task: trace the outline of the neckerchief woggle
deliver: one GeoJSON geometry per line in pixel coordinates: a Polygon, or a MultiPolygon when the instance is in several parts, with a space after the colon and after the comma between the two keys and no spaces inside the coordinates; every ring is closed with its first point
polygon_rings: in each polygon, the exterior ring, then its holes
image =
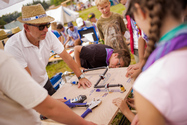
{"type": "Polygon", "coordinates": [[[144,71],[156,61],[161,58],[173,51],[180,49],[180,48],[187,47],[187,22],[186,22],[182,24],[173,29],[167,33],[162,37],[161,38],[157,44],[155,44],[156,48],[151,54],[148,59],[142,70],[143,71],[144,71]]]}

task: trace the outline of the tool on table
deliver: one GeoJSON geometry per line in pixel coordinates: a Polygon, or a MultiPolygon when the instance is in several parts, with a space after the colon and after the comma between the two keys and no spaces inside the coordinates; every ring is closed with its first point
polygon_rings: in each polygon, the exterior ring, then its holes
{"type": "Polygon", "coordinates": [[[70,81],[71,84],[77,85],[78,83],[78,81],[70,81]]]}
{"type": "Polygon", "coordinates": [[[98,67],[89,69],[85,69],[81,70],[82,73],[90,71],[102,69],[106,69],[106,67],[104,66],[102,67],[98,67]]]}
{"type": "Polygon", "coordinates": [[[97,99],[97,101],[94,97],[93,100],[89,103],[72,103],[69,101],[68,103],[68,101],[64,103],[71,108],[76,107],[87,107],[87,109],[81,116],[82,118],[86,117],[86,115],[90,113],[91,111],[92,113],[92,110],[100,104],[101,104],[101,99],[97,99]]]}
{"type": "MultiPolygon", "coordinates": [[[[107,67],[96,67],[98,68],[85,69],[81,70],[82,73],[95,70],[104,69],[107,67]]],[[[74,74],[74,72],[67,72],[67,71],[63,73],[62,76],[68,76],[74,74]]]]}
{"type": "MultiPolygon", "coordinates": [[[[97,99],[93,98],[93,100],[89,103],[77,103],[80,102],[84,102],[82,101],[86,100],[86,96],[84,95],[79,95],[79,96],[73,99],[69,99],[69,100],[65,102],[66,105],[71,108],[78,107],[87,107],[86,111],[81,115],[82,118],[86,117],[91,111],[92,113],[92,110],[96,107],[101,104],[102,100],[101,102],[101,99],[97,99]]],[[[40,115],[40,119],[42,120],[47,119],[47,117],[40,115]]]]}
{"type": "Polygon", "coordinates": [[[69,100],[65,102],[65,104],[68,103],[82,103],[87,99],[86,95],[80,95],[72,99],[69,99],[69,100]]]}
{"type": "Polygon", "coordinates": [[[90,105],[89,106],[87,109],[81,116],[83,119],[88,113],[92,112],[92,110],[96,107],[101,104],[102,100],[101,102],[101,99],[94,100],[96,99],[94,98],[91,102],[86,105],[90,105]]]}
{"type": "Polygon", "coordinates": [[[71,108],[78,107],[87,107],[86,111],[81,115],[82,118],[86,117],[88,113],[89,114],[91,111],[92,113],[92,110],[96,107],[101,104],[102,100],[101,102],[101,99],[97,99],[93,98],[93,100],[89,103],[75,103],[65,102],[65,104],[71,108]]]}
{"type": "MultiPolygon", "coordinates": [[[[87,99],[86,95],[80,95],[72,99],[67,100],[69,101],[64,102],[66,105],[72,108],[75,107],[86,107],[87,106],[86,103],[82,103],[87,99]]],[[[48,119],[48,118],[42,115],[40,115],[40,119],[43,120],[48,119]]],[[[66,97],[63,98],[66,99],[66,97]]]]}
{"type": "MultiPolygon", "coordinates": [[[[109,84],[109,83],[105,85],[98,85],[100,81],[104,79],[105,78],[105,74],[106,74],[109,68],[108,66],[102,75],[101,74],[99,80],[97,82],[94,86],[94,88],[104,88],[108,91],[106,92],[109,92],[109,87],[119,87],[120,86],[121,91],[119,92],[125,92],[125,89],[122,84],[109,84]]],[[[96,92],[100,92],[102,91],[98,91],[96,92]]]]}

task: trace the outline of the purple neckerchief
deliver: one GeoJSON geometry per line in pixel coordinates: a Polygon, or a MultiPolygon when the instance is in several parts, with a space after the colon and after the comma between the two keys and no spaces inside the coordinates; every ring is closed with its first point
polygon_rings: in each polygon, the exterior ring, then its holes
{"type": "Polygon", "coordinates": [[[109,60],[114,50],[110,48],[104,48],[106,49],[106,53],[107,57],[106,55],[106,61],[108,67],[109,64],[109,60]]]}
{"type": "Polygon", "coordinates": [[[181,32],[176,36],[173,38],[167,41],[163,41],[163,43],[161,40],[160,44],[158,44],[157,48],[152,52],[147,61],[145,65],[142,70],[143,71],[145,71],[150,66],[157,60],[161,58],[171,52],[176,50],[187,46],[187,32],[186,32],[187,30],[183,32],[181,32]]]}

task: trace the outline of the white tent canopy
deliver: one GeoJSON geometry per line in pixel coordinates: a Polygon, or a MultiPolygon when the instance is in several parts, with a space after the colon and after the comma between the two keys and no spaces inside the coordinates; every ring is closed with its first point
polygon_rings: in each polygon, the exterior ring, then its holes
{"type": "Polygon", "coordinates": [[[53,21],[58,22],[59,22],[63,24],[64,26],[64,23],[68,23],[69,22],[77,20],[75,19],[79,17],[79,13],[74,11],[62,6],[60,6],[56,9],[53,9],[46,11],[47,15],[51,16],[52,17],[56,19],[53,21]]]}
{"type": "Polygon", "coordinates": [[[0,9],[2,9],[6,8],[15,4],[23,1],[24,0],[0,0],[0,9]]]}

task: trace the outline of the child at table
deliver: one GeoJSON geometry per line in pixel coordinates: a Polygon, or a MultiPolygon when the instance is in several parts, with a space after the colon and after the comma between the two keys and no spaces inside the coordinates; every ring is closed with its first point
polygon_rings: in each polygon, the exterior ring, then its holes
{"type": "Polygon", "coordinates": [[[184,0],[144,0],[131,0],[130,3],[129,10],[134,17],[137,23],[140,27],[148,36],[149,40],[148,45],[145,52],[145,57],[140,69],[143,71],[138,77],[135,82],[133,88],[134,88],[135,104],[137,110],[140,123],[144,125],[155,125],[173,124],[187,125],[187,110],[186,106],[187,100],[187,90],[186,92],[187,84],[187,76],[186,78],[187,70],[187,32],[187,22],[183,23],[183,15],[187,6],[187,2],[184,0]]]}
{"type": "Polygon", "coordinates": [[[101,44],[91,44],[87,46],[75,46],[74,49],[74,54],[75,60],[78,65],[81,69],[86,68],[93,68],[105,66],[109,66],[110,68],[114,68],[125,67],[129,66],[129,65],[131,61],[130,55],[127,50],[123,49],[119,50],[113,50],[113,48],[109,46],[101,44]]]}
{"type": "Polygon", "coordinates": [[[96,0],[95,2],[98,9],[102,14],[100,17],[97,22],[97,26],[100,38],[104,40],[105,44],[111,46],[114,50],[117,49],[125,49],[129,51],[129,50],[125,42],[124,37],[123,37],[126,30],[125,24],[121,15],[117,13],[114,13],[110,11],[110,1],[108,0],[96,0]]]}

